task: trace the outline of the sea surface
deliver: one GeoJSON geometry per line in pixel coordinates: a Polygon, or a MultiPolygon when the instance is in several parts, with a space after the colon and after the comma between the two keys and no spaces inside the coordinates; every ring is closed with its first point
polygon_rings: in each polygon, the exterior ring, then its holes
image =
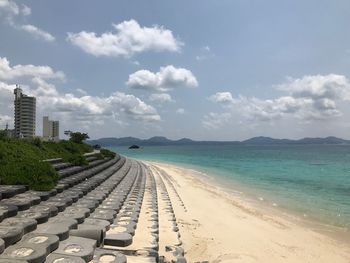
{"type": "Polygon", "coordinates": [[[111,149],[123,155],[138,159],[160,161],[179,165],[197,170],[220,180],[225,180],[228,186],[240,185],[249,191],[257,200],[285,209],[292,210],[306,218],[314,219],[327,224],[350,228],[350,146],[341,145],[337,146],[331,145],[259,146],[207,145],[205,146],[147,146],[137,150],[130,150],[126,147],[111,147],[111,149]]]}

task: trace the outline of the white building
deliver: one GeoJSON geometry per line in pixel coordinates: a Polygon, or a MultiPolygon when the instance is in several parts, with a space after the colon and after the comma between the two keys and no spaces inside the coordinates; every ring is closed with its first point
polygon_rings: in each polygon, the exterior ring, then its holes
{"type": "Polygon", "coordinates": [[[59,140],[59,121],[51,121],[48,116],[44,116],[43,119],[43,136],[44,140],[60,141],[59,140]]]}
{"type": "Polygon", "coordinates": [[[14,91],[15,97],[14,104],[15,112],[14,132],[14,136],[18,138],[30,138],[35,136],[36,118],[36,98],[23,94],[22,89],[17,84],[14,91]]]}

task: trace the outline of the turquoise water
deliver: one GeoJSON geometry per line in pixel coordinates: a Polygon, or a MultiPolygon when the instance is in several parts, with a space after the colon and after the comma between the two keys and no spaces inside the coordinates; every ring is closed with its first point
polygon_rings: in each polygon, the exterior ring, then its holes
{"type": "Polygon", "coordinates": [[[330,224],[340,226],[350,227],[350,146],[333,146],[329,145],[321,146],[231,146],[151,146],[136,150],[130,150],[125,147],[115,147],[111,149],[126,156],[146,160],[154,160],[172,163],[194,168],[211,176],[232,181],[250,189],[257,197],[263,197],[264,202],[274,203],[279,207],[293,210],[306,217],[330,224]]]}

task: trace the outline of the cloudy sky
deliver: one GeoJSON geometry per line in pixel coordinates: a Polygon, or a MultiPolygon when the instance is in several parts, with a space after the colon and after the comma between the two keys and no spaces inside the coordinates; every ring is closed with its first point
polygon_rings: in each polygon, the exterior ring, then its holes
{"type": "Polygon", "coordinates": [[[184,137],[207,140],[239,140],[261,135],[282,138],[295,138],[333,135],[350,139],[350,0],[297,0],[291,1],[269,0],[220,0],[168,1],[160,0],[138,1],[131,0],[123,1],[62,0],[58,1],[37,0],[19,1],[0,0],[0,128],[4,127],[7,122],[13,127],[13,90],[16,84],[20,84],[26,93],[37,97],[37,134],[41,134],[42,116],[47,115],[61,121],[61,131],[68,129],[88,132],[91,138],[132,136],[147,138],[158,135],[176,139],[184,137]]]}

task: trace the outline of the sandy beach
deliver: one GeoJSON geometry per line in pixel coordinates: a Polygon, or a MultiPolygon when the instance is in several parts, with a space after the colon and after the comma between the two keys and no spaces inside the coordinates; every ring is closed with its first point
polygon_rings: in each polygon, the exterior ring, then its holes
{"type": "MultiPolygon", "coordinates": [[[[245,200],[223,190],[220,186],[213,183],[198,172],[165,163],[145,162],[154,174],[162,177],[169,194],[178,223],[186,259],[190,262],[206,261],[213,262],[315,262],[335,263],[350,262],[350,248],[349,243],[341,241],[314,230],[306,225],[287,218],[262,207],[255,206],[245,200]]],[[[162,235],[167,239],[165,231],[162,235]]],[[[162,247],[162,239],[159,246],[162,247]]]]}

